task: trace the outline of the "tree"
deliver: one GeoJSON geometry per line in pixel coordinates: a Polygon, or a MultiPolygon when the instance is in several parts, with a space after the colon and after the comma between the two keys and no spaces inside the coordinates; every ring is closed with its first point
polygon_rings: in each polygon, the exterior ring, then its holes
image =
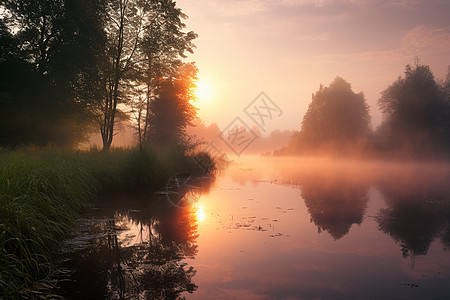
{"type": "Polygon", "coordinates": [[[152,126],[150,132],[150,140],[155,144],[160,146],[177,145],[181,145],[185,143],[187,138],[186,129],[187,125],[192,125],[192,121],[197,117],[197,108],[192,104],[195,100],[195,96],[194,92],[196,87],[197,75],[198,70],[194,63],[189,63],[180,65],[175,75],[162,81],[158,86],[155,99],[150,104],[150,114],[149,119],[152,126]]]}
{"type": "Polygon", "coordinates": [[[149,142],[151,124],[150,119],[151,113],[150,109],[152,101],[155,99],[158,84],[162,82],[160,78],[167,78],[173,75],[181,65],[181,59],[186,57],[185,52],[193,53],[194,46],[193,41],[198,35],[191,31],[187,33],[183,32],[185,25],[182,20],[188,18],[180,9],[176,7],[175,2],[171,0],[164,0],[162,1],[154,1],[146,8],[149,12],[149,20],[146,24],[144,33],[139,48],[139,59],[140,77],[139,90],[141,94],[136,97],[129,103],[132,109],[136,123],[136,128],[138,140],[140,147],[145,143],[149,142]]]}
{"type": "Polygon", "coordinates": [[[298,135],[294,135],[293,147],[307,151],[336,150],[338,151],[347,150],[351,147],[355,147],[359,142],[364,141],[370,131],[369,127],[370,117],[368,111],[368,106],[362,92],[357,94],[353,92],[349,83],[340,77],[336,77],[329,87],[325,87],[321,85],[318,91],[312,95],[312,100],[303,119],[301,130],[298,135]]]}
{"type": "Polygon", "coordinates": [[[12,146],[31,143],[38,145],[72,146],[84,138],[88,120],[83,118],[75,99],[77,98],[76,91],[80,79],[91,67],[95,58],[96,46],[101,39],[97,37],[102,30],[99,14],[101,0],[91,4],[80,0],[39,1],[31,0],[5,0],[0,6],[2,12],[0,24],[2,44],[0,56],[0,85],[1,89],[0,108],[2,116],[0,123],[1,134],[0,144],[12,146]]]}
{"type": "Polygon", "coordinates": [[[383,127],[386,135],[386,143],[393,150],[398,151],[416,156],[428,156],[440,151],[449,146],[449,130],[448,126],[449,108],[449,104],[445,99],[445,89],[437,83],[433,74],[428,66],[420,65],[417,61],[414,66],[406,65],[404,77],[401,77],[382,92],[381,97],[378,101],[379,106],[384,115],[383,127]]]}
{"type": "Polygon", "coordinates": [[[445,113],[445,117],[443,121],[443,130],[445,134],[445,143],[446,149],[450,149],[450,66],[448,66],[448,70],[445,81],[444,81],[442,85],[443,91],[444,105],[446,109],[445,113]]]}
{"type": "Polygon", "coordinates": [[[1,145],[25,143],[49,144],[74,144],[82,138],[93,123],[100,129],[104,150],[110,149],[118,120],[128,117],[119,104],[128,104],[138,116],[137,121],[142,141],[148,138],[150,125],[150,104],[155,97],[158,84],[173,75],[179,67],[186,51],[191,53],[194,46],[191,41],[197,36],[192,32],[182,32],[185,25],[182,21],[186,17],[172,0],[114,0],[110,1],[58,0],[4,0],[0,5],[0,33],[1,47],[0,59],[1,115],[0,126],[2,133],[0,140],[1,145]]]}
{"type": "Polygon", "coordinates": [[[4,11],[2,21],[8,26],[9,30],[14,29],[19,30],[15,35],[20,44],[22,57],[33,64],[41,74],[46,73],[52,52],[60,37],[61,29],[58,25],[58,20],[63,19],[64,9],[64,0],[45,0],[41,1],[31,0],[3,0],[2,7],[4,11]]]}
{"type": "Polygon", "coordinates": [[[125,101],[127,85],[125,83],[127,79],[132,80],[133,67],[134,63],[133,59],[138,46],[144,22],[144,11],[143,6],[146,1],[130,0],[116,0],[108,2],[106,7],[107,19],[105,30],[107,38],[105,50],[103,59],[99,65],[101,70],[100,83],[103,92],[98,102],[94,101],[97,105],[95,109],[97,113],[95,116],[100,128],[100,131],[103,143],[103,149],[108,150],[112,144],[114,133],[114,128],[118,111],[118,104],[125,101]]]}
{"type": "Polygon", "coordinates": [[[107,38],[104,56],[99,65],[100,72],[101,100],[96,99],[97,96],[85,99],[85,103],[92,108],[92,116],[99,125],[104,149],[108,150],[112,143],[115,132],[115,125],[118,115],[126,115],[117,107],[121,102],[131,107],[137,122],[138,133],[140,144],[148,137],[148,132],[150,127],[149,116],[150,103],[154,97],[154,92],[160,79],[170,77],[181,62],[179,58],[184,56],[185,51],[192,52],[193,46],[191,42],[197,35],[191,32],[185,34],[182,30],[185,26],[181,21],[185,16],[172,0],[116,0],[108,3],[106,8],[107,18],[105,29],[107,38]]]}

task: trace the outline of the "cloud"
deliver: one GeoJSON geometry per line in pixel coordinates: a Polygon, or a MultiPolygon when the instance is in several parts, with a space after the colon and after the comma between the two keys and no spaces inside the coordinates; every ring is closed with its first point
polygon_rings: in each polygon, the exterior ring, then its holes
{"type": "MultiPolygon", "coordinates": [[[[434,4],[432,0],[428,2],[416,0],[279,0],[275,1],[271,0],[211,0],[207,1],[201,0],[183,0],[190,5],[195,6],[200,10],[211,15],[227,17],[239,17],[256,15],[260,13],[283,8],[290,9],[309,8],[313,8],[321,10],[333,9],[363,8],[384,7],[388,9],[415,10],[426,5],[434,4]]],[[[445,0],[434,0],[434,3],[442,2],[445,0]]]]}
{"type": "Polygon", "coordinates": [[[404,51],[411,53],[415,55],[419,55],[438,54],[446,52],[450,52],[450,27],[430,27],[421,25],[415,28],[408,32],[401,40],[401,46],[404,51]]]}
{"type": "Polygon", "coordinates": [[[422,25],[414,28],[407,32],[401,39],[397,47],[395,48],[383,50],[372,50],[348,53],[336,54],[331,54],[316,56],[316,60],[322,63],[338,62],[359,61],[384,60],[396,60],[404,58],[410,58],[413,56],[419,56],[444,54],[450,52],[450,27],[430,27],[422,25]]]}
{"type": "Polygon", "coordinates": [[[216,0],[214,1],[203,2],[206,7],[207,5],[207,10],[211,11],[216,15],[220,15],[229,17],[236,16],[248,16],[260,13],[269,9],[268,2],[263,0],[230,0],[226,1],[216,0]]]}
{"type": "Polygon", "coordinates": [[[213,1],[201,2],[201,7],[205,10],[219,16],[231,17],[238,16],[249,16],[276,9],[283,8],[302,8],[306,7],[323,8],[329,7],[335,5],[343,6],[354,5],[359,5],[361,1],[353,0],[282,0],[278,1],[268,0],[230,0],[226,1],[220,0],[211,0],[213,1]]]}
{"type": "Polygon", "coordinates": [[[293,38],[293,40],[303,42],[307,41],[308,42],[317,42],[330,40],[331,37],[329,33],[322,33],[324,34],[306,35],[299,35],[293,38]]]}
{"type": "Polygon", "coordinates": [[[319,7],[323,7],[331,4],[337,1],[329,0],[283,0],[279,2],[279,5],[291,7],[314,6],[319,7]]]}
{"type": "Polygon", "coordinates": [[[415,9],[420,5],[420,1],[414,0],[385,0],[381,3],[385,6],[388,7],[398,8],[406,10],[411,10],[415,9]]]}
{"type": "MultiPolygon", "coordinates": [[[[422,5],[429,5],[431,1],[407,0],[281,0],[280,2],[276,1],[272,1],[278,5],[294,7],[312,6],[319,7],[325,7],[333,5],[338,5],[358,7],[385,6],[383,7],[396,8],[406,10],[412,10],[417,8],[422,5]]],[[[444,2],[441,0],[433,0],[440,2],[444,2]]]]}

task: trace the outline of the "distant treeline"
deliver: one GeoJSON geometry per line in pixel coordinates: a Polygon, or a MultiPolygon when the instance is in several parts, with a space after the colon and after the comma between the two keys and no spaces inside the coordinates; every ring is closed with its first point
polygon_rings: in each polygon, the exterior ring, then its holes
{"type": "Polygon", "coordinates": [[[172,0],[98,0],[94,1],[76,0],[5,0],[0,2],[0,147],[12,147],[28,145],[66,147],[72,147],[85,139],[93,132],[100,132],[104,149],[109,149],[116,133],[117,123],[124,119],[132,119],[140,145],[150,143],[184,142],[185,128],[196,115],[196,108],[191,104],[197,73],[195,64],[181,62],[188,52],[192,54],[197,33],[185,32],[183,20],[187,17],[172,0]]]}
{"type": "Polygon", "coordinates": [[[357,94],[352,91],[350,83],[338,77],[327,87],[321,85],[318,91],[312,95],[312,100],[301,124],[301,130],[294,134],[287,146],[274,152],[275,155],[315,155],[320,154],[370,156],[404,158],[450,158],[450,68],[445,81],[438,82],[429,67],[416,62],[414,66],[407,65],[403,76],[386,88],[381,94],[378,105],[383,114],[383,123],[373,131],[370,124],[369,107],[362,92],[357,94]]]}

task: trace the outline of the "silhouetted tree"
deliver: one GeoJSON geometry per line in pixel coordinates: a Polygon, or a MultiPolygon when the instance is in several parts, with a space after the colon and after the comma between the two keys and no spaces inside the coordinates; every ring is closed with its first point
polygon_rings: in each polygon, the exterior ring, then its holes
{"type": "Polygon", "coordinates": [[[367,136],[370,131],[369,127],[370,117],[368,111],[368,106],[362,92],[357,94],[352,91],[350,83],[339,77],[336,77],[329,87],[320,86],[320,89],[316,93],[312,95],[312,100],[304,117],[302,123],[301,131],[293,137],[292,143],[292,147],[302,151],[337,151],[348,150],[357,146],[358,143],[364,142],[367,136]]]}
{"type": "Polygon", "coordinates": [[[127,79],[133,80],[132,76],[134,72],[134,57],[139,44],[145,22],[145,7],[146,1],[130,0],[116,0],[108,2],[106,6],[107,18],[105,29],[107,40],[103,59],[100,65],[101,69],[101,81],[103,92],[102,97],[99,101],[97,120],[99,124],[104,150],[108,150],[112,143],[115,131],[114,129],[118,112],[118,104],[126,101],[126,95],[125,91],[127,86],[125,83],[127,79]]]}
{"type": "Polygon", "coordinates": [[[138,141],[140,146],[148,141],[150,128],[150,106],[155,97],[155,92],[162,78],[166,78],[172,76],[181,65],[181,59],[186,57],[185,52],[193,53],[194,46],[193,41],[198,35],[191,31],[186,33],[182,31],[186,25],[181,21],[188,17],[176,5],[174,1],[169,1],[151,1],[150,7],[152,16],[150,21],[146,26],[144,35],[139,48],[141,76],[140,80],[141,96],[135,98],[130,104],[132,106],[137,125],[136,125],[138,141]]]}
{"type": "Polygon", "coordinates": [[[448,70],[445,81],[444,81],[442,85],[443,91],[443,95],[445,103],[444,105],[446,110],[445,113],[445,117],[443,121],[443,131],[446,136],[445,145],[448,150],[450,147],[450,66],[448,66],[448,70]]]}
{"type": "Polygon", "coordinates": [[[0,72],[0,104],[2,120],[0,120],[0,145],[16,145],[21,143],[54,144],[73,144],[83,138],[93,122],[100,130],[104,150],[109,149],[113,140],[117,121],[129,116],[120,109],[119,103],[129,103],[138,114],[138,124],[141,141],[149,137],[150,103],[155,99],[157,84],[172,76],[181,64],[181,58],[185,57],[185,52],[192,52],[193,46],[192,41],[197,35],[192,32],[182,32],[185,25],[181,20],[186,17],[172,0],[115,0],[111,1],[57,0],[5,0],[0,3],[0,36],[1,44],[0,63],[2,68],[0,72]]]}
{"type": "Polygon", "coordinates": [[[102,92],[100,100],[93,98],[91,102],[94,112],[94,118],[98,121],[103,142],[103,147],[106,151],[111,145],[115,132],[116,117],[120,114],[124,115],[117,105],[124,102],[130,105],[136,119],[140,144],[148,137],[150,103],[154,97],[158,82],[171,75],[180,63],[179,57],[184,57],[184,51],[192,52],[193,45],[190,41],[196,37],[194,32],[185,33],[181,30],[186,26],[180,20],[186,17],[172,0],[113,0],[106,5],[107,19],[105,30],[107,36],[104,56],[99,67],[101,71],[100,81],[102,92]]]}
{"type": "Polygon", "coordinates": [[[162,146],[175,145],[181,145],[185,143],[186,139],[186,126],[191,125],[197,114],[197,109],[193,104],[195,97],[194,93],[196,85],[197,75],[198,70],[194,63],[188,63],[180,66],[175,75],[161,82],[156,92],[156,98],[150,104],[150,115],[149,117],[151,126],[150,135],[150,139],[154,144],[162,146]]]}
{"type": "Polygon", "coordinates": [[[4,10],[2,20],[8,27],[11,32],[13,29],[18,30],[14,35],[19,43],[20,47],[21,56],[34,65],[41,75],[48,71],[48,64],[51,59],[53,50],[59,42],[62,29],[59,24],[64,18],[64,0],[45,0],[41,1],[31,0],[4,0],[1,5],[4,10]]]}
{"type": "Polygon", "coordinates": [[[1,88],[0,109],[2,117],[0,121],[0,144],[12,146],[31,143],[42,145],[72,146],[84,137],[87,119],[83,118],[75,99],[75,87],[81,74],[92,65],[90,58],[95,57],[97,33],[102,30],[98,22],[98,11],[92,8],[97,6],[77,0],[44,1],[22,0],[15,1],[5,0],[0,5],[2,12],[0,24],[2,44],[0,56],[0,84],[1,88]]]}
{"type": "Polygon", "coordinates": [[[414,156],[428,156],[441,151],[450,145],[449,142],[450,135],[448,119],[449,115],[449,104],[445,99],[445,89],[437,83],[433,74],[428,66],[420,65],[417,61],[414,66],[407,65],[405,71],[404,77],[401,77],[382,92],[382,97],[378,100],[378,104],[384,115],[384,121],[382,125],[385,136],[386,143],[392,150],[410,154],[414,156]]]}

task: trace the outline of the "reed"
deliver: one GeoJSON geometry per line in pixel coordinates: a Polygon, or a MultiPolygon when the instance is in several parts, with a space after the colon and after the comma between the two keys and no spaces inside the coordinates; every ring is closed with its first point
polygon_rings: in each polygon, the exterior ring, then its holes
{"type": "Polygon", "coordinates": [[[194,159],[175,149],[163,151],[151,149],[140,151],[136,149],[115,149],[109,152],[94,151],[77,153],[73,151],[60,152],[51,150],[28,150],[10,152],[0,149],[0,294],[4,299],[24,297],[23,292],[37,290],[39,281],[47,277],[51,269],[51,258],[74,228],[76,220],[87,206],[92,203],[98,193],[119,190],[125,191],[152,190],[162,187],[172,175],[180,171],[199,172],[194,159]]]}
{"type": "Polygon", "coordinates": [[[54,153],[2,153],[0,158],[0,294],[5,297],[15,295],[25,289],[33,289],[37,279],[44,278],[49,271],[51,254],[59,247],[73,225],[78,215],[89,201],[93,199],[96,189],[95,179],[72,158],[54,153]]]}

